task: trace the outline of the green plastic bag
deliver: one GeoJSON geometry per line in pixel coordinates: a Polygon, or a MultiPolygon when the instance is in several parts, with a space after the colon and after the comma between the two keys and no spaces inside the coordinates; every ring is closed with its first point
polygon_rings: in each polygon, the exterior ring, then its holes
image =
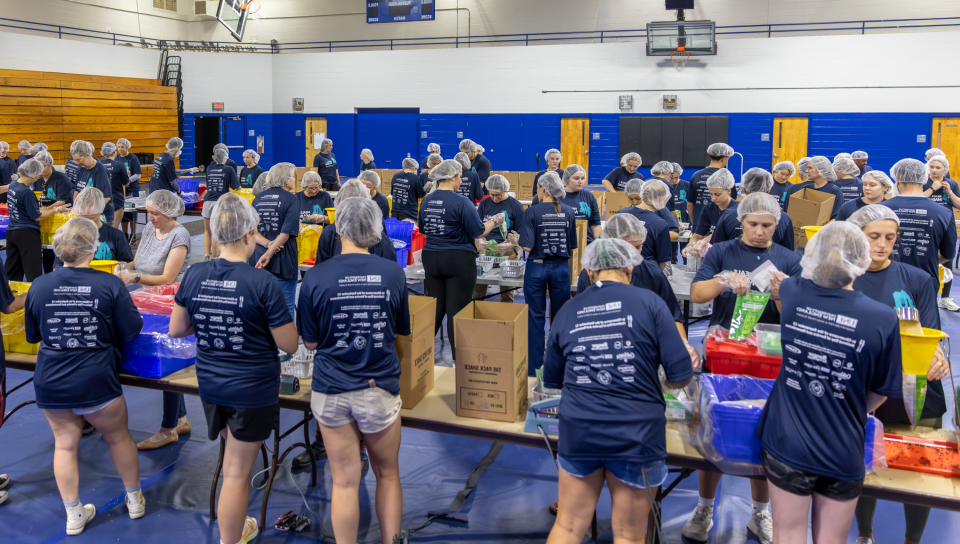
{"type": "Polygon", "coordinates": [[[739,341],[746,340],[751,335],[763,312],[770,297],[769,293],[750,292],[744,295],[738,295],[736,301],[729,333],[729,339],[739,341]]]}

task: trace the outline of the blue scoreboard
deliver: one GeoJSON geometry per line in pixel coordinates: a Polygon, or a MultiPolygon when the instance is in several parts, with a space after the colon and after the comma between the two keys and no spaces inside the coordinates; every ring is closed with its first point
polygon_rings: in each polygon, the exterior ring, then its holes
{"type": "Polygon", "coordinates": [[[367,1],[367,22],[371,24],[376,23],[386,23],[420,21],[435,20],[435,0],[385,0],[383,1],[367,1]]]}

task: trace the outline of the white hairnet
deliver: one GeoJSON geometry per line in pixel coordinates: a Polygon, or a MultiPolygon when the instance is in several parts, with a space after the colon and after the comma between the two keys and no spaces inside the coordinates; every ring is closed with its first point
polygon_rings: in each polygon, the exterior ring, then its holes
{"type": "Polygon", "coordinates": [[[944,155],[938,155],[933,157],[927,161],[928,165],[931,162],[936,161],[941,163],[945,169],[949,170],[949,161],[944,155]]]}
{"type": "Polygon", "coordinates": [[[924,184],[928,178],[928,173],[926,165],[922,162],[915,159],[902,159],[892,166],[890,170],[891,177],[898,183],[924,184]]]}
{"type": "Polygon", "coordinates": [[[673,173],[673,166],[671,162],[665,161],[660,161],[654,165],[651,169],[651,174],[655,176],[660,177],[668,176],[673,173]]]}
{"type": "Polygon", "coordinates": [[[821,178],[822,178],[830,182],[835,182],[837,178],[832,164],[828,158],[824,156],[814,156],[809,159],[809,164],[814,166],[817,170],[821,178]]]}
{"type": "Polygon", "coordinates": [[[104,196],[100,190],[93,186],[89,186],[80,191],[74,200],[72,209],[75,214],[79,216],[83,216],[100,215],[103,211],[105,207],[104,196]]]}
{"type": "Polygon", "coordinates": [[[872,179],[876,181],[885,187],[885,194],[895,187],[893,182],[884,172],[877,170],[873,170],[863,174],[862,180],[865,181],[872,179]]]}
{"type": "Polygon", "coordinates": [[[321,185],[321,178],[319,173],[312,170],[308,170],[304,175],[301,181],[301,187],[306,187],[314,185],[321,185]]]}
{"type": "Polygon", "coordinates": [[[410,169],[415,171],[419,169],[419,164],[417,160],[412,158],[405,158],[402,162],[402,169],[410,169]]]}
{"type": "Polygon", "coordinates": [[[801,262],[803,268],[802,277],[812,281],[823,288],[839,289],[848,285],[865,272],[870,262],[870,245],[860,227],[845,221],[837,221],[827,225],[809,241],[801,262]]]}
{"type": "Polygon", "coordinates": [[[499,192],[507,192],[510,188],[510,183],[504,176],[497,174],[490,176],[486,182],[485,187],[488,191],[499,192]]]}
{"type": "Polygon", "coordinates": [[[475,143],[469,139],[465,139],[460,142],[459,147],[459,151],[464,152],[471,151],[474,149],[475,143]]]}
{"type": "Polygon", "coordinates": [[[762,168],[755,167],[747,171],[743,176],[741,180],[741,185],[744,190],[749,193],[767,193],[772,189],[774,181],[772,175],[762,168]]]}
{"type": "Polygon", "coordinates": [[[76,140],[71,143],[70,150],[71,156],[75,155],[80,156],[92,156],[94,151],[94,147],[91,143],[81,140],[76,140]]]}
{"type": "Polygon", "coordinates": [[[337,195],[334,200],[334,206],[337,210],[342,202],[350,198],[356,198],[371,199],[370,191],[359,181],[355,179],[351,179],[342,185],[337,195]]]}
{"type": "Polygon", "coordinates": [[[547,160],[549,159],[551,155],[557,155],[562,157],[561,153],[558,149],[552,148],[548,149],[544,155],[544,159],[547,160]]]}
{"type": "Polygon", "coordinates": [[[295,178],[296,168],[292,163],[284,162],[283,163],[279,163],[270,168],[269,172],[269,176],[267,184],[269,188],[280,187],[285,187],[291,178],[295,178]]]}
{"type": "Polygon", "coordinates": [[[833,168],[837,173],[845,175],[856,175],[860,172],[859,168],[851,158],[837,158],[833,164],[833,168]]]}
{"type": "Polygon", "coordinates": [[[183,200],[176,194],[168,190],[155,190],[148,195],[145,206],[154,208],[163,215],[169,218],[175,218],[183,215],[185,209],[183,200]]]}
{"type": "Polygon", "coordinates": [[[218,143],[216,144],[215,144],[213,149],[215,150],[218,149],[223,149],[228,150],[226,144],[222,143],[218,143]]]}
{"type": "Polygon", "coordinates": [[[851,158],[854,160],[868,159],[868,153],[864,151],[859,150],[851,153],[851,158]]]}
{"type": "Polygon", "coordinates": [[[929,161],[929,157],[940,155],[945,155],[945,154],[941,149],[937,148],[931,148],[926,151],[925,156],[929,161]]]}
{"type": "Polygon", "coordinates": [[[574,176],[579,173],[583,173],[586,178],[586,173],[583,167],[577,164],[573,164],[564,169],[563,174],[562,181],[565,187],[568,184],[570,179],[574,176]]]}
{"type": "Polygon", "coordinates": [[[427,148],[428,155],[429,154],[438,153],[440,150],[440,145],[436,143],[430,143],[427,148]]]}
{"type": "Polygon", "coordinates": [[[113,155],[117,153],[117,148],[115,144],[111,142],[105,142],[102,146],[100,150],[101,156],[105,157],[113,155]]]}
{"type": "Polygon", "coordinates": [[[588,245],[581,260],[582,265],[587,269],[593,272],[604,270],[615,270],[632,268],[640,264],[643,260],[639,251],[626,241],[616,238],[601,238],[588,245]]]}
{"type": "Polygon", "coordinates": [[[449,159],[442,162],[431,170],[428,176],[431,181],[441,181],[453,178],[462,173],[463,167],[461,163],[456,160],[449,159]]]}
{"type": "Polygon", "coordinates": [[[478,144],[476,144],[474,150],[475,151],[480,154],[483,154],[485,150],[485,149],[482,145],[478,144]]]}
{"type": "Polygon", "coordinates": [[[380,177],[375,171],[371,170],[367,170],[360,173],[357,179],[358,179],[362,182],[367,182],[371,184],[374,189],[379,188],[381,181],[380,177]]]}
{"type": "Polygon", "coordinates": [[[809,176],[808,176],[806,171],[810,161],[810,157],[805,157],[800,159],[797,163],[797,172],[802,182],[809,180],[809,176]]]}
{"type": "Polygon", "coordinates": [[[627,162],[632,160],[642,164],[642,158],[638,153],[634,152],[630,152],[622,156],[620,163],[621,166],[626,166],[627,162]]]}
{"type": "Polygon", "coordinates": [[[210,228],[213,239],[220,243],[231,243],[240,239],[246,234],[257,228],[259,221],[259,215],[246,199],[235,193],[224,193],[216,202],[210,220],[210,228]]]}
{"type": "Polygon", "coordinates": [[[875,204],[862,207],[851,215],[846,221],[862,229],[876,221],[887,220],[893,221],[899,226],[900,220],[893,210],[886,206],[879,204],[875,204]]]}
{"type": "Polygon", "coordinates": [[[673,169],[673,173],[682,175],[683,171],[683,170],[682,166],[678,163],[672,163],[673,169]]]}
{"type": "Polygon", "coordinates": [[[715,160],[725,157],[731,157],[734,153],[734,149],[729,145],[725,143],[712,143],[707,150],[707,155],[715,160]]]}
{"type": "Polygon", "coordinates": [[[96,252],[99,246],[99,231],[97,226],[91,219],[76,217],[69,220],[55,232],[52,243],[54,253],[65,263],[74,263],[96,252]]]}
{"type": "Polygon", "coordinates": [[[4,141],[0,141],[0,149],[4,149],[9,150],[10,146],[8,142],[4,141]]]}
{"type": "Polygon", "coordinates": [[[466,153],[461,152],[455,155],[454,160],[460,163],[464,171],[468,171],[471,167],[471,161],[469,157],[466,153]]]}
{"type": "Polygon", "coordinates": [[[789,171],[792,177],[796,172],[796,168],[792,162],[788,161],[781,161],[775,165],[773,169],[773,173],[777,173],[781,170],[785,170],[789,171]]]}
{"type": "Polygon", "coordinates": [[[556,172],[547,172],[539,178],[538,183],[539,186],[543,187],[546,194],[558,202],[562,201],[566,195],[565,188],[556,172]]]}
{"type": "Polygon", "coordinates": [[[628,181],[624,188],[624,192],[626,196],[639,195],[641,194],[641,189],[643,181],[637,178],[635,178],[628,181]]]}
{"type": "Polygon", "coordinates": [[[667,204],[672,195],[669,189],[665,183],[657,178],[643,181],[640,191],[640,195],[644,203],[652,207],[657,210],[664,208],[667,204]]]}
{"type": "Polygon", "coordinates": [[[735,181],[732,173],[727,168],[721,168],[716,172],[709,176],[706,183],[708,189],[724,189],[728,190],[733,188],[735,184],[735,181]]]}
{"type": "Polygon", "coordinates": [[[381,211],[377,205],[371,200],[356,198],[347,198],[336,208],[336,230],[341,237],[349,240],[358,246],[368,248],[375,246],[380,242],[384,223],[381,211]]]}
{"type": "Polygon", "coordinates": [[[269,178],[269,173],[265,172],[259,176],[257,180],[254,184],[252,189],[252,193],[255,197],[257,196],[268,188],[269,178]]]}
{"type": "Polygon", "coordinates": [[[361,156],[364,156],[366,157],[371,161],[375,160],[371,150],[369,149],[363,149],[361,152],[361,156]]]}
{"type": "Polygon", "coordinates": [[[433,153],[428,156],[427,163],[424,167],[430,168],[434,162],[443,162],[444,159],[439,154],[433,153]]]}
{"type": "Polygon", "coordinates": [[[217,148],[215,147],[212,154],[212,157],[215,162],[219,164],[225,164],[229,157],[229,153],[228,149],[224,148],[217,148]]]}
{"type": "Polygon", "coordinates": [[[44,166],[42,163],[34,158],[26,160],[18,169],[17,172],[20,176],[34,179],[39,177],[42,173],[44,166]]]}
{"type": "Polygon", "coordinates": [[[28,148],[32,145],[29,141],[25,140],[21,140],[18,144],[18,148],[28,148]]]}
{"type": "Polygon", "coordinates": [[[171,151],[176,150],[182,149],[183,145],[183,141],[177,137],[171,137],[166,145],[166,149],[171,151]]]}
{"type": "Polygon", "coordinates": [[[781,215],[780,207],[777,199],[766,192],[752,192],[739,203],[737,210],[738,221],[742,221],[746,215],[768,215],[773,216],[776,222],[779,222],[781,215]]]}
{"type": "Polygon", "coordinates": [[[333,143],[331,139],[323,139],[321,143],[321,151],[328,148],[333,143]]]}
{"type": "Polygon", "coordinates": [[[844,152],[837,154],[834,159],[834,161],[836,161],[840,159],[848,159],[852,160],[852,155],[849,153],[844,152]]]}
{"type": "Polygon", "coordinates": [[[260,156],[257,152],[251,149],[248,149],[243,152],[243,155],[249,155],[253,160],[256,165],[259,162],[260,156]]]}
{"type": "Polygon", "coordinates": [[[132,145],[128,139],[124,138],[119,138],[116,144],[118,147],[122,145],[129,149],[133,146],[132,145]]]}
{"type": "Polygon", "coordinates": [[[28,152],[31,156],[43,151],[49,150],[47,144],[43,143],[38,143],[31,146],[28,152]]]}
{"type": "Polygon", "coordinates": [[[613,215],[610,219],[605,222],[600,238],[607,238],[620,239],[628,242],[635,241],[644,242],[647,235],[647,231],[644,225],[644,223],[631,214],[621,213],[613,215]]]}
{"type": "Polygon", "coordinates": [[[42,151],[37,153],[33,158],[45,164],[49,165],[53,165],[54,163],[53,159],[51,155],[48,151],[42,151]]]}

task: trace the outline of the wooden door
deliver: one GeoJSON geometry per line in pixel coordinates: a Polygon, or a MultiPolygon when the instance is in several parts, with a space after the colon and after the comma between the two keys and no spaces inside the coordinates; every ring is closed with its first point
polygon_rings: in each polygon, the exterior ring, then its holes
{"type": "MultiPolygon", "coordinates": [[[[808,117],[775,117],[773,133],[773,154],[771,168],[781,161],[789,161],[795,165],[802,158],[807,157],[808,133],[808,117]]],[[[796,173],[790,179],[790,183],[800,183],[800,177],[796,173]]]]}
{"type": "Polygon", "coordinates": [[[321,143],[323,139],[327,138],[327,123],[325,117],[307,117],[305,120],[305,130],[304,134],[305,138],[306,158],[305,167],[312,167],[315,155],[319,152],[321,143]]]}
{"type": "Polygon", "coordinates": [[[561,144],[560,148],[563,159],[562,165],[567,166],[577,163],[585,169],[589,180],[589,154],[590,122],[589,118],[561,118],[561,144]]]}
{"type": "MultiPolygon", "coordinates": [[[[953,161],[960,161],[960,118],[954,117],[938,117],[933,119],[931,146],[942,150],[950,164],[960,164],[953,161]]],[[[955,172],[959,170],[954,168],[955,172]]]]}

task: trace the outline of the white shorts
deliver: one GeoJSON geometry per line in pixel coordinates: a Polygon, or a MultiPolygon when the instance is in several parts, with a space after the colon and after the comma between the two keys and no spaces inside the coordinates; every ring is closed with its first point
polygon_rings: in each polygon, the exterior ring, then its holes
{"type": "Polygon", "coordinates": [[[208,219],[212,218],[212,214],[217,201],[205,201],[201,210],[201,217],[208,219]]]}
{"type": "Polygon", "coordinates": [[[102,410],[106,408],[112,404],[121,397],[117,397],[97,406],[84,408],[76,408],[70,409],[74,414],[81,416],[95,413],[102,410]]]}
{"type": "Polygon", "coordinates": [[[338,394],[328,395],[314,391],[312,395],[311,406],[314,416],[320,424],[326,427],[339,427],[356,421],[361,432],[367,434],[379,433],[393,424],[399,415],[402,403],[399,395],[394,395],[378,387],[364,389],[338,394]]]}

